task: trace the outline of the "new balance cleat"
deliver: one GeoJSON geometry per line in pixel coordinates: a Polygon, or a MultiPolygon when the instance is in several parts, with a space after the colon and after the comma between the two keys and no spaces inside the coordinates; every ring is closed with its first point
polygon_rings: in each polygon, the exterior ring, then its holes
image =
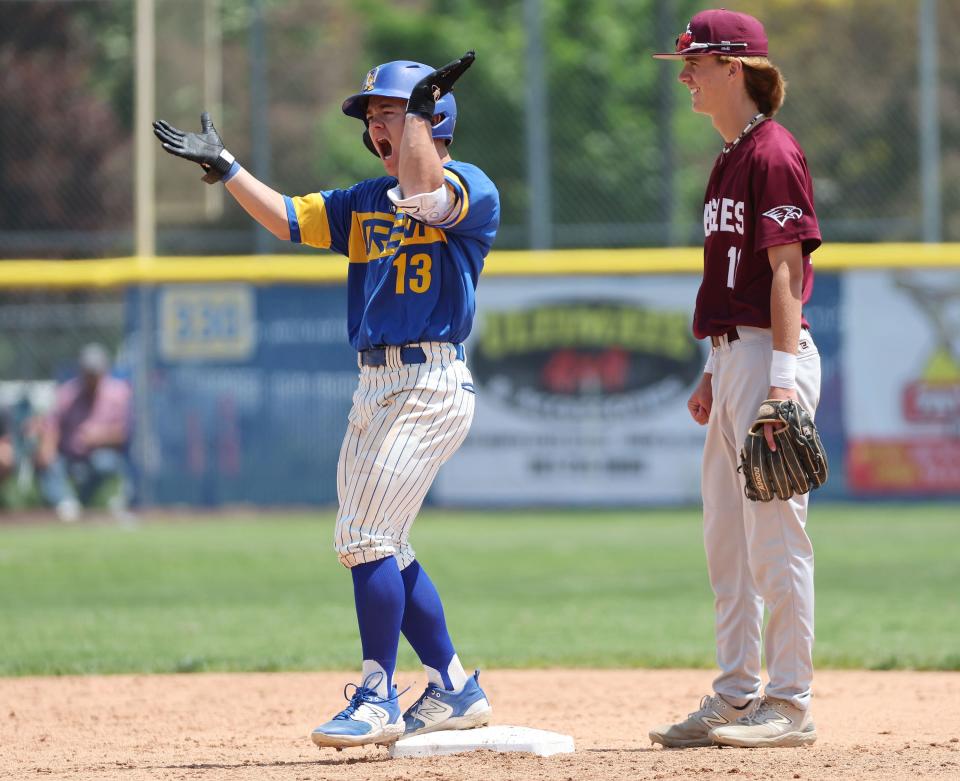
{"type": "Polygon", "coordinates": [[[769,697],[765,697],[754,712],[732,724],[716,728],[710,734],[714,743],[727,746],[752,748],[759,747],[794,747],[813,744],[817,738],[816,729],[809,710],[803,711],[784,700],[769,697]]]}
{"type": "Polygon", "coordinates": [[[479,685],[479,671],[475,671],[474,677],[469,678],[463,689],[456,693],[449,691],[430,683],[417,701],[405,712],[403,717],[405,726],[404,737],[444,730],[462,730],[488,725],[492,708],[485,694],[479,685]]]}
{"type": "Polygon", "coordinates": [[[711,730],[735,722],[739,718],[752,711],[752,706],[742,709],[736,709],[719,695],[706,695],[702,699],[698,710],[689,714],[686,720],[673,724],[662,725],[650,731],[648,736],[653,743],[659,743],[666,748],[679,748],[708,747],[714,745],[711,735],[711,730]]]}
{"type": "Polygon", "coordinates": [[[391,697],[381,698],[375,688],[379,681],[373,675],[383,675],[379,672],[369,675],[359,686],[348,683],[344,689],[344,696],[350,704],[332,719],[313,730],[311,738],[318,747],[331,747],[339,749],[370,744],[389,745],[404,734],[404,721],[397,701],[399,696],[393,687],[391,697]],[[355,689],[351,697],[346,694],[351,685],[355,689]]]}

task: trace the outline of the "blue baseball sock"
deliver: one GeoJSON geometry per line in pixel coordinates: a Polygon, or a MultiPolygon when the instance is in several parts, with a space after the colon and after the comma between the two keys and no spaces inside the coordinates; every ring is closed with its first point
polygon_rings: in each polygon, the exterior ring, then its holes
{"type": "Polygon", "coordinates": [[[379,668],[383,671],[382,681],[378,681],[376,675],[371,682],[383,698],[392,693],[392,679],[395,669],[405,601],[404,584],[395,558],[390,557],[351,567],[356,608],[364,662],[364,676],[379,668]]]}
{"type": "Polygon", "coordinates": [[[431,681],[449,690],[461,690],[467,679],[455,651],[447,629],[443,608],[438,592],[424,569],[416,560],[401,572],[406,598],[401,628],[403,633],[426,668],[431,681]]]}

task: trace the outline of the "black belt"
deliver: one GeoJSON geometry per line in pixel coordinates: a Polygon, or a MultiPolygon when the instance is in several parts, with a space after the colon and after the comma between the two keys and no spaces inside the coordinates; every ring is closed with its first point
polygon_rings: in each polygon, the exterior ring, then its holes
{"type": "Polygon", "coordinates": [[[740,338],[737,328],[733,326],[723,333],[717,336],[710,335],[711,342],[713,347],[719,347],[724,336],[726,338],[727,343],[732,343],[740,338]]]}
{"type": "MultiPolygon", "coordinates": [[[[360,365],[370,367],[381,367],[387,365],[387,347],[379,347],[360,351],[359,353],[360,365]]],[[[400,362],[405,365],[425,364],[428,358],[423,348],[419,345],[400,346],[400,362]]],[[[465,352],[462,344],[458,343],[454,345],[456,353],[456,358],[461,361],[465,359],[465,352]]]]}

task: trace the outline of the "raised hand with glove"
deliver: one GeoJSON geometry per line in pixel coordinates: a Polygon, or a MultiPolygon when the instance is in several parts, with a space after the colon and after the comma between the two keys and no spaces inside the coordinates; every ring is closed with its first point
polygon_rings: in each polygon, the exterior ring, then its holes
{"type": "Polygon", "coordinates": [[[422,116],[429,121],[434,116],[436,103],[445,95],[452,91],[455,83],[473,63],[475,59],[475,52],[470,49],[464,56],[445,65],[429,74],[419,81],[413,88],[407,103],[406,113],[422,116]]]}
{"type": "Polygon", "coordinates": [[[279,239],[286,240],[291,238],[286,206],[282,195],[248,173],[225,147],[207,111],[201,115],[201,131],[197,133],[180,130],[164,120],[156,120],[153,124],[153,130],[165,151],[170,154],[199,164],[204,172],[203,181],[209,184],[222,182],[240,205],[259,223],[279,239]]]}
{"type": "MultiPolygon", "coordinates": [[[[438,139],[436,131],[449,121],[448,112],[455,103],[451,94],[456,82],[475,60],[475,52],[469,51],[461,57],[437,69],[429,71],[422,75],[413,70],[419,76],[412,86],[404,108],[404,117],[399,159],[396,163],[398,185],[390,191],[390,198],[397,209],[426,224],[442,224],[458,213],[462,203],[449,184],[445,184],[444,166],[450,159],[447,149],[448,141],[438,139]]],[[[371,105],[382,107],[382,103],[368,105],[368,127],[379,128],[375,112],[371,112],[371,105]]]]}
{"type": "Polygon", "coordinates": [[[209,114],[204,111],[201,115],[201,132],[197,133],[181,131],[163,120],[158,120],[153,123],[154,134],[160,140],[164,150],[173,155],[198,163],[206,172],[202,178],[204,182],[211,184],[221,181],[226,182],[239,171],[240,167],[231,153],[225,149],[218,132],[214,126],[209,114]]]}

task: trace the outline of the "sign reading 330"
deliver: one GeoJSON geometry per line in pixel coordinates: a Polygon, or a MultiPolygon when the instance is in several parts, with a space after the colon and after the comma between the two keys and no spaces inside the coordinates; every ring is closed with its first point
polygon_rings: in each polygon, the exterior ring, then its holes
{"type": "Polygon", "coordinates": [[[244,361],[252,357],[256,344],[256,313],[254,293],[250,286],[241,284],[218,285],[179,285],[167,287],[161,291],[159,303],[160,356],[166,360],[201,360],[244,361]]]}

